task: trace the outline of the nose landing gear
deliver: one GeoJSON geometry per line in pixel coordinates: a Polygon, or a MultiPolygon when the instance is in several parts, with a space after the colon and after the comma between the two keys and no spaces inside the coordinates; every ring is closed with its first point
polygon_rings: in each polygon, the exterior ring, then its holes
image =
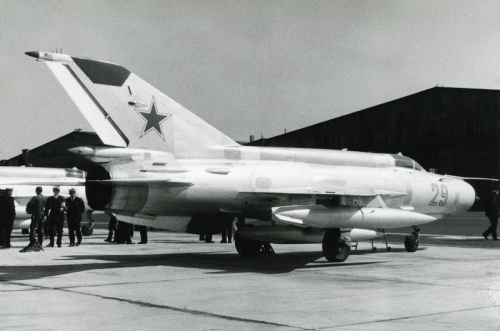
{"type": "Polygon", "coordinates": [[[412,227],[414,231],[409,235],[405,237],[405,242],[404,240],[405,247],[408,252],[413,252],[417,251],[419,244],[418,239],[419,241],[420,233],[420,229],[416,226],[412,227]]]}

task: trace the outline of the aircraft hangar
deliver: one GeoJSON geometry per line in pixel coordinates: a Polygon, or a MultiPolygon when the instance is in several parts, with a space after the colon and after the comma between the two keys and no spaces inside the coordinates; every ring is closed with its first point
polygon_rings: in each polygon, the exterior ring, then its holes
{"type": "Polygon", "coordinates": [[[71,168],[75,167],[82,170],[87,170],[94,163],[89,160],[81,156],[70,153],[67,149],[80,146],[104,146],[103,142],[95,132],[83,131],[78,129],[58,138],[31,149],[23,149],[22,153],[9,159],[0,161],[0,166],[27,166],[57,168],[71,168]]]}
{"type": "MultiPolygon", "coordinates": [[[[249,146],[264,146],[333,149],[383,153],[401,153],[416,160],[427,170],[438,173],[469,177],[499,178],[500,174],[499,152],[500,144],[500,90],[441,87],[437,86],[426,90],[378,105],[346,115],[270,138],[264,138],[250,142],[249,146]]],[[[483,196],[499,184],[488,182],[471,182],[479,196],[483,196]]]]}

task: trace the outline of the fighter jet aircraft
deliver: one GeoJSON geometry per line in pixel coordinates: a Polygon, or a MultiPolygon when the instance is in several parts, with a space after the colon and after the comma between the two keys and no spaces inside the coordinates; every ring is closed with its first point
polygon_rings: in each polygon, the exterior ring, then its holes
{"type": "Polygon", "coordinates": [[[85,200],[85,193],[84,188],[86,172],[76,169],[62,169],[31,167],[0,167],[0,191],[9,187],[13,188],[13,195],[16,207],[16,218],[14,224],[13,229],[21,229],[24,233],[28,233],[31,221],[31,216],[26,213],[26,206],[33,196],[36,195],[35,190],[36,186],[42,186],[43,193],[46,197],[52,195],[52,186],[60,186],[61,195],[66,197],[69,196],[68,191],[72,187],[76,189],[77,195],[81,197],[85,200]]]}
{"type": "Polygon", "coordinates": [[[71,150],[100,163],[89,170],[86,182],[86,192],[90,208],[113,213],[122,221],[190,233],[220,233],[235,217],[258,220],[255,225],[240,227],[235,238],[236,249],[242,256],[257,255],[270,247],[269,243],[322,243],[324,255],[329,261],[343,262],[350,253],[350,229],[357,228],[375,237],[387,228],[412,227],[414,231],[404,239],[406,249],[413,252],[418,249],[419,225],[434,221],[449,213],[469,210],[475,199],[474,189],[463,180],[426,172],[417,162],[406,156],[333,150],[249,147],[240,145],[123,67],[112,63],[55,53],[27,52],[27,54],[46,64],[103,141],[108,147],[81,146],[71,150]]]}

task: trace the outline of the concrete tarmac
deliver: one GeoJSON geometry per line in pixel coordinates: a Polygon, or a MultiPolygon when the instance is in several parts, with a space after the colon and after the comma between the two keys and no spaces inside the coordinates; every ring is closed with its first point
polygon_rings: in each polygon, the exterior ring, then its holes
{"type": "Polygon", "coordinates": [[[170,233],[165,231],[149,232],[149,243],[145,245],[117,245],[104,242],[107,232],[98,228],[91,237],[85,237],[81,247],[68,247],[68,237],[64,235],[62,248],[48,248],[38,253],[19,253],[28,242],[28,238],[15,231],[13,242],[15,248],[0,250],[0,330],[289,330],[500,330],[500,243],[486,240],[479,235],[487,221],[479,214],[438,221],[458,228],[460,223],[476,225],[475,234],[453,233],[449,235],[440,233],[442,225],[428,226],[417,253],[406,253],[402,244],[404,233],[392,232],[388,237],[392,250],[387,252],[382,240],[376,241],[377,252],[372,252],[370,242],[362,242],[344,263],[329,263],[323,256],[320,245],[273,245],[277,254],[252,258],[241,258],[232,244],[219,244],[220,236],[214,236],[215,244],[200,243],[195,235],[170,233]]]}

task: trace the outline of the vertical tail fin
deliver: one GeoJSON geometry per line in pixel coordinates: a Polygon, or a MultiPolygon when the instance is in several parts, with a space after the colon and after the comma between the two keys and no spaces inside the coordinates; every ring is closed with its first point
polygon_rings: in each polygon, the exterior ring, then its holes
{"type": "Polygon", "coordinates": [[[37,52],[27,52],[26,54],[45,62],[105,144],[113,146],[148,149],[174,153],[174,157],[181,158],[208,157],[209,153],[207,147],[226,145],[238,145],[234,141],[122,66],[106,62],[60,54],[37,52]]]}

